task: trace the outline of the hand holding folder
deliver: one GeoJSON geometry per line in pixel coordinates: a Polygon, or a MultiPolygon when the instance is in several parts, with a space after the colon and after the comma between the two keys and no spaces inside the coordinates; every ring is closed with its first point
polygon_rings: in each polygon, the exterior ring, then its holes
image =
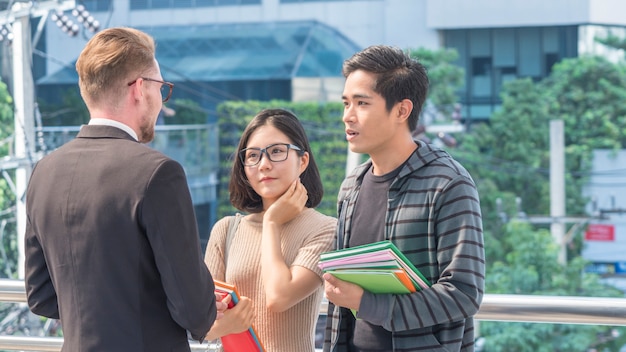
{"type": "MultiPolygon", "coordinates": [[[[249,352],[265,352],[264,348],[253,326],[240,333],[231,334],[221,337],[222,348],[226,352],[251,351],[249,352]]],[[[242,300],[235,286],[218,280],[214,280],[215,284],[215,291],[216,295],[223,297],[227,295],[231,297],[228,310],[234,307],[242,300]]]]}
{"type": "MultiPolygon", "coordinates": [[[[404,255],[391,241],[381,241],[368,244],[322,253],[318,265],[324,272],[330,274],[343,281],[353,283],[370,292],[384,294],[406,294],[414,292],[430,287],[430,283],[426,278],[404,255]]],[[[356,311],[352,309],[352,313],[356,316],[356,311]]]]}
{"type": "Polygon", "coordinates": [[[322,253],[318,265],[323,271],[331,274],[341,280],[357,284],[365,290],[375,293],[391,293],[398,294],[415,292],[429,287],[430,283],[426,278],[404,255],[391,241],[381,241],[373,243],[322,253]]]}

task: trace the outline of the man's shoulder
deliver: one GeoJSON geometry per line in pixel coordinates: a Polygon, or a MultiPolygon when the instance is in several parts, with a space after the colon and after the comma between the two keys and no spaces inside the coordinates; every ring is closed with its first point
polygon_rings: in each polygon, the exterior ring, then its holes
{"type": "Polygon", "coordinates": [[[371,160],[369,160],[364,163],[359,165],[352,170],[344,179],[341,184],[338,195],[338,200],[340,201],[345,198],[347,193],[351,192],[358,184],[362,178],[365,172],[370,168],[372,164],[371,160]]]}
{"type": "Polygon", "coordinates": [[[343,183],[346,184],[351,184],[355,183],[360,179],[361,179],[365,172],[371,168],[372,164],[372,163],[371,159],[370,159],[357,166],[350,172],[347,175],[344,179],[343,183]]]}
{"type": "Polygon", "coordinates": [[[407,168],[405,168],[405,174],[416,174],[439,175],[452,177],[456,177],[460,176],[465,177],[469,177],[469,174],[465,167],[445,150],[433,145],[420,142],[420,146],[407,162],[407,168]]]}

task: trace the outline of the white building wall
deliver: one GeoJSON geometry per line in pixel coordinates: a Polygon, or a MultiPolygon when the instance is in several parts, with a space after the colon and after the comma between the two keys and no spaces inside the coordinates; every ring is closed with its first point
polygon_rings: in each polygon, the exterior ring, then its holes
{"type": "MultiPolygon", "coordinates": [[[[594,201],[587,210],[592,213],[602,210],[626,210],[626,166],[626,150],[616,152],[611,150],[596,150],[593,157],[592,174],[584,194],[594,201]],[[595,209],[592,208],[595,203],[595,209]]],[[[591,223],[614,225],[614,241],[599,241],[595,240],[585,241],[585,247],[582,254],[584,258],[596,263],[618,263],[626,264],[626,219],[626,213],[606,213],[607,220],[591,220],[591,223]]]]}
{"type": "Polygon", "coordinates": [[[626,2],[622,0],[589,0],[589,23],[596,24],[601,24],[623,26],[626,24],[626,2]]]}
{"type": "Polygon", "coordinates": [[[428,27],[440,29],[501,27],[541,26],[589,24],[626,25],[626,1],[618,0],[510,0],[506,1],[490,0],[427,0],[428,18],[428,27]]]}
{"type": "MultiPolygon", "coordinates": [[[[407,2],[406,0],[387,0],[385,5],[386,9],[385,16],[385,25],[384,29],[385,33],[382,43],[397,46],[404,48],[417,48],[422,47],[432,49],[436,49],[442,46],[436,29],[427,26],[428,17],[427,0],[411,0],[407,2]]],[[[364,38],[364,42],[368,45],[380,43],[374,43],[364,38]]]]}

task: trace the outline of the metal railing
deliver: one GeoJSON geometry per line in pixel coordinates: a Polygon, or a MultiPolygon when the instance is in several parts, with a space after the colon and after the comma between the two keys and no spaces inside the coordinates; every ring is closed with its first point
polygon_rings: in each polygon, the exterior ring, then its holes
{"type": "MultiPolygon", "coordinates": [[[[0,336],[0,350],[33,351],[45,351],[60,352],[63,342],[63,338],[59,337],[20,336],[0,336]]],[[[5,279],[0,279],[0,302],[26,303],[26,296],[24,282],[23,280],[5,279]]],[[[191,351],[201,351],[206,352],[209,347],[215,347],[211,344],[206,343],[202,344],[196,342],[190,342],[191,351]]]]}
{"type": "MultiPolygon", "coordinates": [[[[501,294],[486,294],[476,318],[478,320],[516,322],[598,325],[617,326],[626,326],[626,299],[620,298],[557,296],[511,295],[501,294]]],[[[0,336],[0,349],[9,350],[32,351],[61,351],[63,338],[46,337],[0,336]]],[[[22,303],[26,302],[24,283],[22,280],[0,279],[0,302],[13,302],[22,303]]],[[[194,342],[190,342],[191,351],[206,351],[208,346],[194,342]]],[[[326,314],[326,302],[320,308],[320,314],[326,314]]]]}

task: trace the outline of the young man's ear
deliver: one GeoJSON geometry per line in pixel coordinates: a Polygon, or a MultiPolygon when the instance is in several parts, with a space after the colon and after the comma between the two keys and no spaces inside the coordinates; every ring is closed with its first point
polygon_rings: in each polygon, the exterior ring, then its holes
{"type": "Polygon", "coordinates": [[[409,117],[413,108],[413,104],[411,100],[407,99],[403,99],[403,100],[396,103],[396,117],[398,118],[399,122],[403,122],[407,120],[409,117]]]}

